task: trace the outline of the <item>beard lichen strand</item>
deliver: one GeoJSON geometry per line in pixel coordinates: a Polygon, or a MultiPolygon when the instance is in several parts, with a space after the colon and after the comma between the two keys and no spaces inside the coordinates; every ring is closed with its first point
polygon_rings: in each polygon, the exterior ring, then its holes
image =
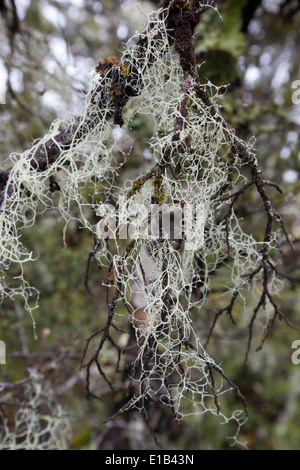
{"type": "MultiPolygon", "coordinates": [[[[93,78],[93,84],[75,132],[70,128],[67,146],[64,138],[59,142],[57,137],[61,122],[55,122],[48,135],[23,154],[10,156],[14,165],[9,173],[3,195],[2,211],[0,215],[1,277],[1,296],[15,298],[19,293],[23,295],[26,307],[30,312],[36,305],[31,305],[32,289],[21,276],[17,286],[6,287],[6,273],[12,264],[17,264],[22,272],[23,265],[34,257],[22,246],[20,238],[21,229],[34,224],[36,216],[54,205],[48,182],[54,180],[59,188],[58,210],[67,223],[72,219],[76,219],[97,238],[97,250],[93,254],[99,265],[110,264],[115,268],[117,281],[115,303],[110,309],[108,327],[112,328],[119,302],[126,302],[130,323],[134,326],[137,342],[139,346],[131,377],[135,392],[130,404],[140,408],[146,398],[172,407],[178,420],[190,413],[204,413],[208,410],[223,417],[225,423],[230,419],[236,420],[238,429],[245,419],[245,410],[226,417],[219,405],[218,398],[229,388],[241,395],[226,377],[222,370],[206,352],[196,331],[194,313],[196,308],[200,316],[211,285],[211,276],[223,262],[231,263],[231,278],[225,287],[229,293],[243,297],[245,290],[249,285],[249,273],[258,272],[251,279],[254,293],[259,290],[261,279],[258,268],[261,258],[261,248],[269,247],[276,239],[275,233],[261,244],[243,230],[234,208],[224,222],[218,218],[227,202],[220,200],[220,194],[224,196],[227,190],[249,182],[240,169],[251,161],[228,159],[228,143],[237,146],[236,137],[220,117],[217,104],[218,88],[211,86],[216,98],[208,100],[199,91],[198,77],[188,54],[189,65],[183,62],[183,51],[177,43],[178,58],[170,46],[178,40],[180,8],[188,22],[188,4],[201,9],[201,2],[172,2],[175,11],[160,10],[157,15],[150,15],[142,37],[136,37],[140,48],[133,47],[125,51],[120,63],[102,61],[97,74],[93,78]],[[119,169],[113,157],[118,144],[114,135],[114,125],[107,119],[112,116],[121,124],[121,112],[125,131],[136,114],[148,114],[156,122],[149,144],[156,165],[145,176],[136,180],[136,185],[123,197],[124,189],[108,176],[119,169]],[[169,239],[161,243],[147,237],[152,201],[161,206],[163,201],[191,210],[189,230],[180,250],[169,239]],[[119,228],[110,224],[110,214],[103,218],[104,227],[108,227],[111,240],[101,245],[99,225],[93,225],[88,211],[101,211],[104,205],[87,202],[80,191],[87,183],[97,196],[97,181],[118,200],[117,207],[124,226],[132,224],[134,248],[124,254],[118,237],[119,228]],[[119,101],[131,71],[137,81],[130,86],[139,86],[139,95],[130,92],[131,100],[119,101]],[[143,304],[144,318],[142,325],[137,323],[138,302],[143,304]],[[193,298],[193,287],[197,282],[201,287],[200,299],[193,298]],[[52,157],[42,164],[49,146],[53,149],[52,157]],[[134,209],[134,203],[146,209],[144,214],[134,209]],[[141,267],[137,270],[137,257],[141,258],[141,267]],[[122,113],[125,103],[129,113],[122,113]],[[75,204],[78,210],[76,216],[73,210],[75,204]],[[153,198],[153,184],[157,194],[153,198]],[[187,97],[182,100],[182,89],[187,97]],[[193,208],[198,210],[193,216],[193,208]],[[129,64],[134,64],[132,71],[129,64]]],[[[111,340],[110,334],[100,340],[100,347],[92,357],[96,362],[105,339],[111,340]]],[[[278,286],[274,280],[267,289],[277,292],[278,286]]],[[[244,155],[248,147],[243,143],[244,155]]],[[[254,155],[250,148],[247,155],[254,155]]],[[[185,34],[191,34],[193,26],[185,34]]]]}
{"type": "Polygon", "coordinates": [[[50,383],[45,376],[40,370],[33,368],[28,368],[26,378],[18,384],[12,384],[1,398],[0,427],[0,450],[68,450],[71,434],[71,429],[70,420],[66,413],[61,406],[49,392],[50,383]],[[16,410],[13,414],[3,412],[7,408],[16,410]]]}

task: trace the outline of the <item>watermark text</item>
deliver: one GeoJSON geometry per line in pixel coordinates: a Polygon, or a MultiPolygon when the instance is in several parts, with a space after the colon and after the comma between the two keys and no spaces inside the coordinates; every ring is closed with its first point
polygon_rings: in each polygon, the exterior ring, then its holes
{"type": "Polygon", "coordinates": [[[164,240],[185,240],[185,249],[190,250],[198,250],[204,245],[205,229],[207,221],[207,209],[205,204],[154,204],[148,205],[126,202],[128,203],[120,205],[117,210],[112,204],[105,204],[100,206],[97,211],[97,215],[101,217],[100,221],[97,225],[97,235],[99,239],[136,239],[141,238],[149,240],[155,240],[159,239],[164,240]]]}
{"type": "Polygon", "coordinates": [[[292,97],[292,100],[293,104],[298,105],[300,104],[300,80],[295,80],[292,84],[292,89],[293,89],[297,90],[293,93],[292,97]]]}
{"type": "Polygon", "coordinates": [[[0,340],[0,365],[5,365],[6,363],[6,346],[4,341],[0,340]]]}
{"type": "Polygon", "coordinates": [[[296,350],[295,351],[292,355],[291,359],[293,364],[298,365],[300,364],[300,340],[295,340],[292,344],[291,348],[296,350]]]}

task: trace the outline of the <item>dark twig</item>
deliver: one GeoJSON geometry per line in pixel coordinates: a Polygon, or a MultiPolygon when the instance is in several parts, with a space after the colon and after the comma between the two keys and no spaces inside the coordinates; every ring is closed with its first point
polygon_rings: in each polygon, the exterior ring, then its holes
{"type": "Polygon", "coordinates": [[[234,305],[239,293],[237,290],[232,296],[230,303],[230,304],[216,313],[215,316],[214,320],[209,332],[206,343],[205,342],[205,347],[208,345],[210,340],[212,336],[217,322],[219,318],[222,314],[226,312],[234,326],[236,323],[232,315],[232,312],[234,305]]]}

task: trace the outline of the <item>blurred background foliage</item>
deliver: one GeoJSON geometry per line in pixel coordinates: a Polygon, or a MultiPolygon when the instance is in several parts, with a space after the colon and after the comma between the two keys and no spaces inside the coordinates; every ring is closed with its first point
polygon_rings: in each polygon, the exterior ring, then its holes
{"type": "MultiPolygon", "coordinates": [[[[44,374],[51,397],[62,405],[71,422],[70,449],[132,449],[157,448],[141,415],[133,411],[127,412],[114,421],[102,422],[126,402],[128,383],[125,377],[115,377],[116,391],[111,391],[95,369],[91,381],[102,401],[87,399],[85,393],[85,374],[80,369],[80,361],[87,336],[104,325],[107,313],[103,283],[106,274],[92,264],[89,277],[89,293],[84,284],[88,257],[94,242],[75,222],[67,227],[65,246],[62,235],[63,224],[54,210],[40,218],[33,228],[26,230],[23,235],[24,243],[39,259],[27,266],[26,279],[40,291],[39,309],[34,312],[38,339],[34,340],[32,320],[23,310],[22,304],[5,302],[0,308],[0,338],[7,344],[7,365],[0,367],[0,407],[13,423],[14,407],[4,410],[1,401],[6,400],[5,384],[15,384],[27,377],[29,368],[37,368],[44,374]]],[[[220,16],[212,10],[203,16],[195,34],[196,55],[202,82],[210,81],[226,91],[222,103],[224,116],[239,136],[246,140],[255,135],[258,160],[266,178],[282,185],[284,196],[273,193],[275,204],[286,216],[287,224],[295,243],[294,253],[283,241],[281,272],[291,278],[281,294],[282,311],[296,324],[300,324],[299,276],[300,272],[300,199],[299,190],[300,154],[299,143],[300,105],[292,104],[293,82],[299,79],[300,1],[286,0],[224,0],[219,2],[220,16]]],[[[80,111],[93,67],[102,57],[119,56],[123,47],[134,33],[142,28],[146,14],[159,6],[160,2],[121,0],[0,0],[0,86],[7,88],[5,105],[0,105],[0,158],[3,169],[9,166],[8,155],[28,148],[33,140],[42,136],[56,117],[67,121],[71,115],[80,111]]],[[[250,353],[248,364],[244,365],[249,319],[241,315],[241,305],[237,305],[235,313],[239,323],[234,327],[226,316],[221,318],[207,350],[233,381],[238,384],[249,405],[249,419],[240,432],[239,441],[248,443],[250,449],[300,449],[300,367],[291,363],[292,343],[300,334],[279,323],[260,351],[250,353]]],[[[226,438],[237,431],[230,425],[220,425],[218,419],[212,416],[191,416],[181,423],[174,423],[171,414],[164,409],[149,409],[149,421],[163,449],[228,449],[231,441],[226,438]]],[[[134,120],[130,133],[135,142],[132,156],[119,178],[133,178],[151,165],[151,151],[146,147],[152,125],[144,115],[134,120]]],[[[260,216],[250,192],[239,209],[249,230],[256,236],[261,236],[260,216]]],[[[208,310],[202,318],[194,317],[201,338],[204,342],[212,321],[212,315],[208,310]]],[[[105,348],[107,375],[114,376],[114,356],[105,348]]],[[[214,311],[225,305],[222,298],[217,291],[213,298],[214,311]]],[[[236,407],[235,399],[222,398],[222,406],[229,409],[236,407]]],[[[257,331],[257,347],[262,337],[262,331],[257,331]]],[[[11,392],[10,401],[17,400],[16,392],[11,392]]],[[[129,144],[124,137],[124,148],[129,144]]],[[[124,332],[125,345],[128,338],[124,332]]]]}

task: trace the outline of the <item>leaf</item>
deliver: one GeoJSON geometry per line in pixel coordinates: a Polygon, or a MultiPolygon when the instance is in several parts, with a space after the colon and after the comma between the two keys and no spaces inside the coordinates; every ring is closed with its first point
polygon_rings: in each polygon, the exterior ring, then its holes
{"type": "Polygon", "coordinates": [[[106,277],[109,282],[113,282],[114,280],[115,269],[113,267],[112,270],[108,273],[105,274],[106,277]]]}

